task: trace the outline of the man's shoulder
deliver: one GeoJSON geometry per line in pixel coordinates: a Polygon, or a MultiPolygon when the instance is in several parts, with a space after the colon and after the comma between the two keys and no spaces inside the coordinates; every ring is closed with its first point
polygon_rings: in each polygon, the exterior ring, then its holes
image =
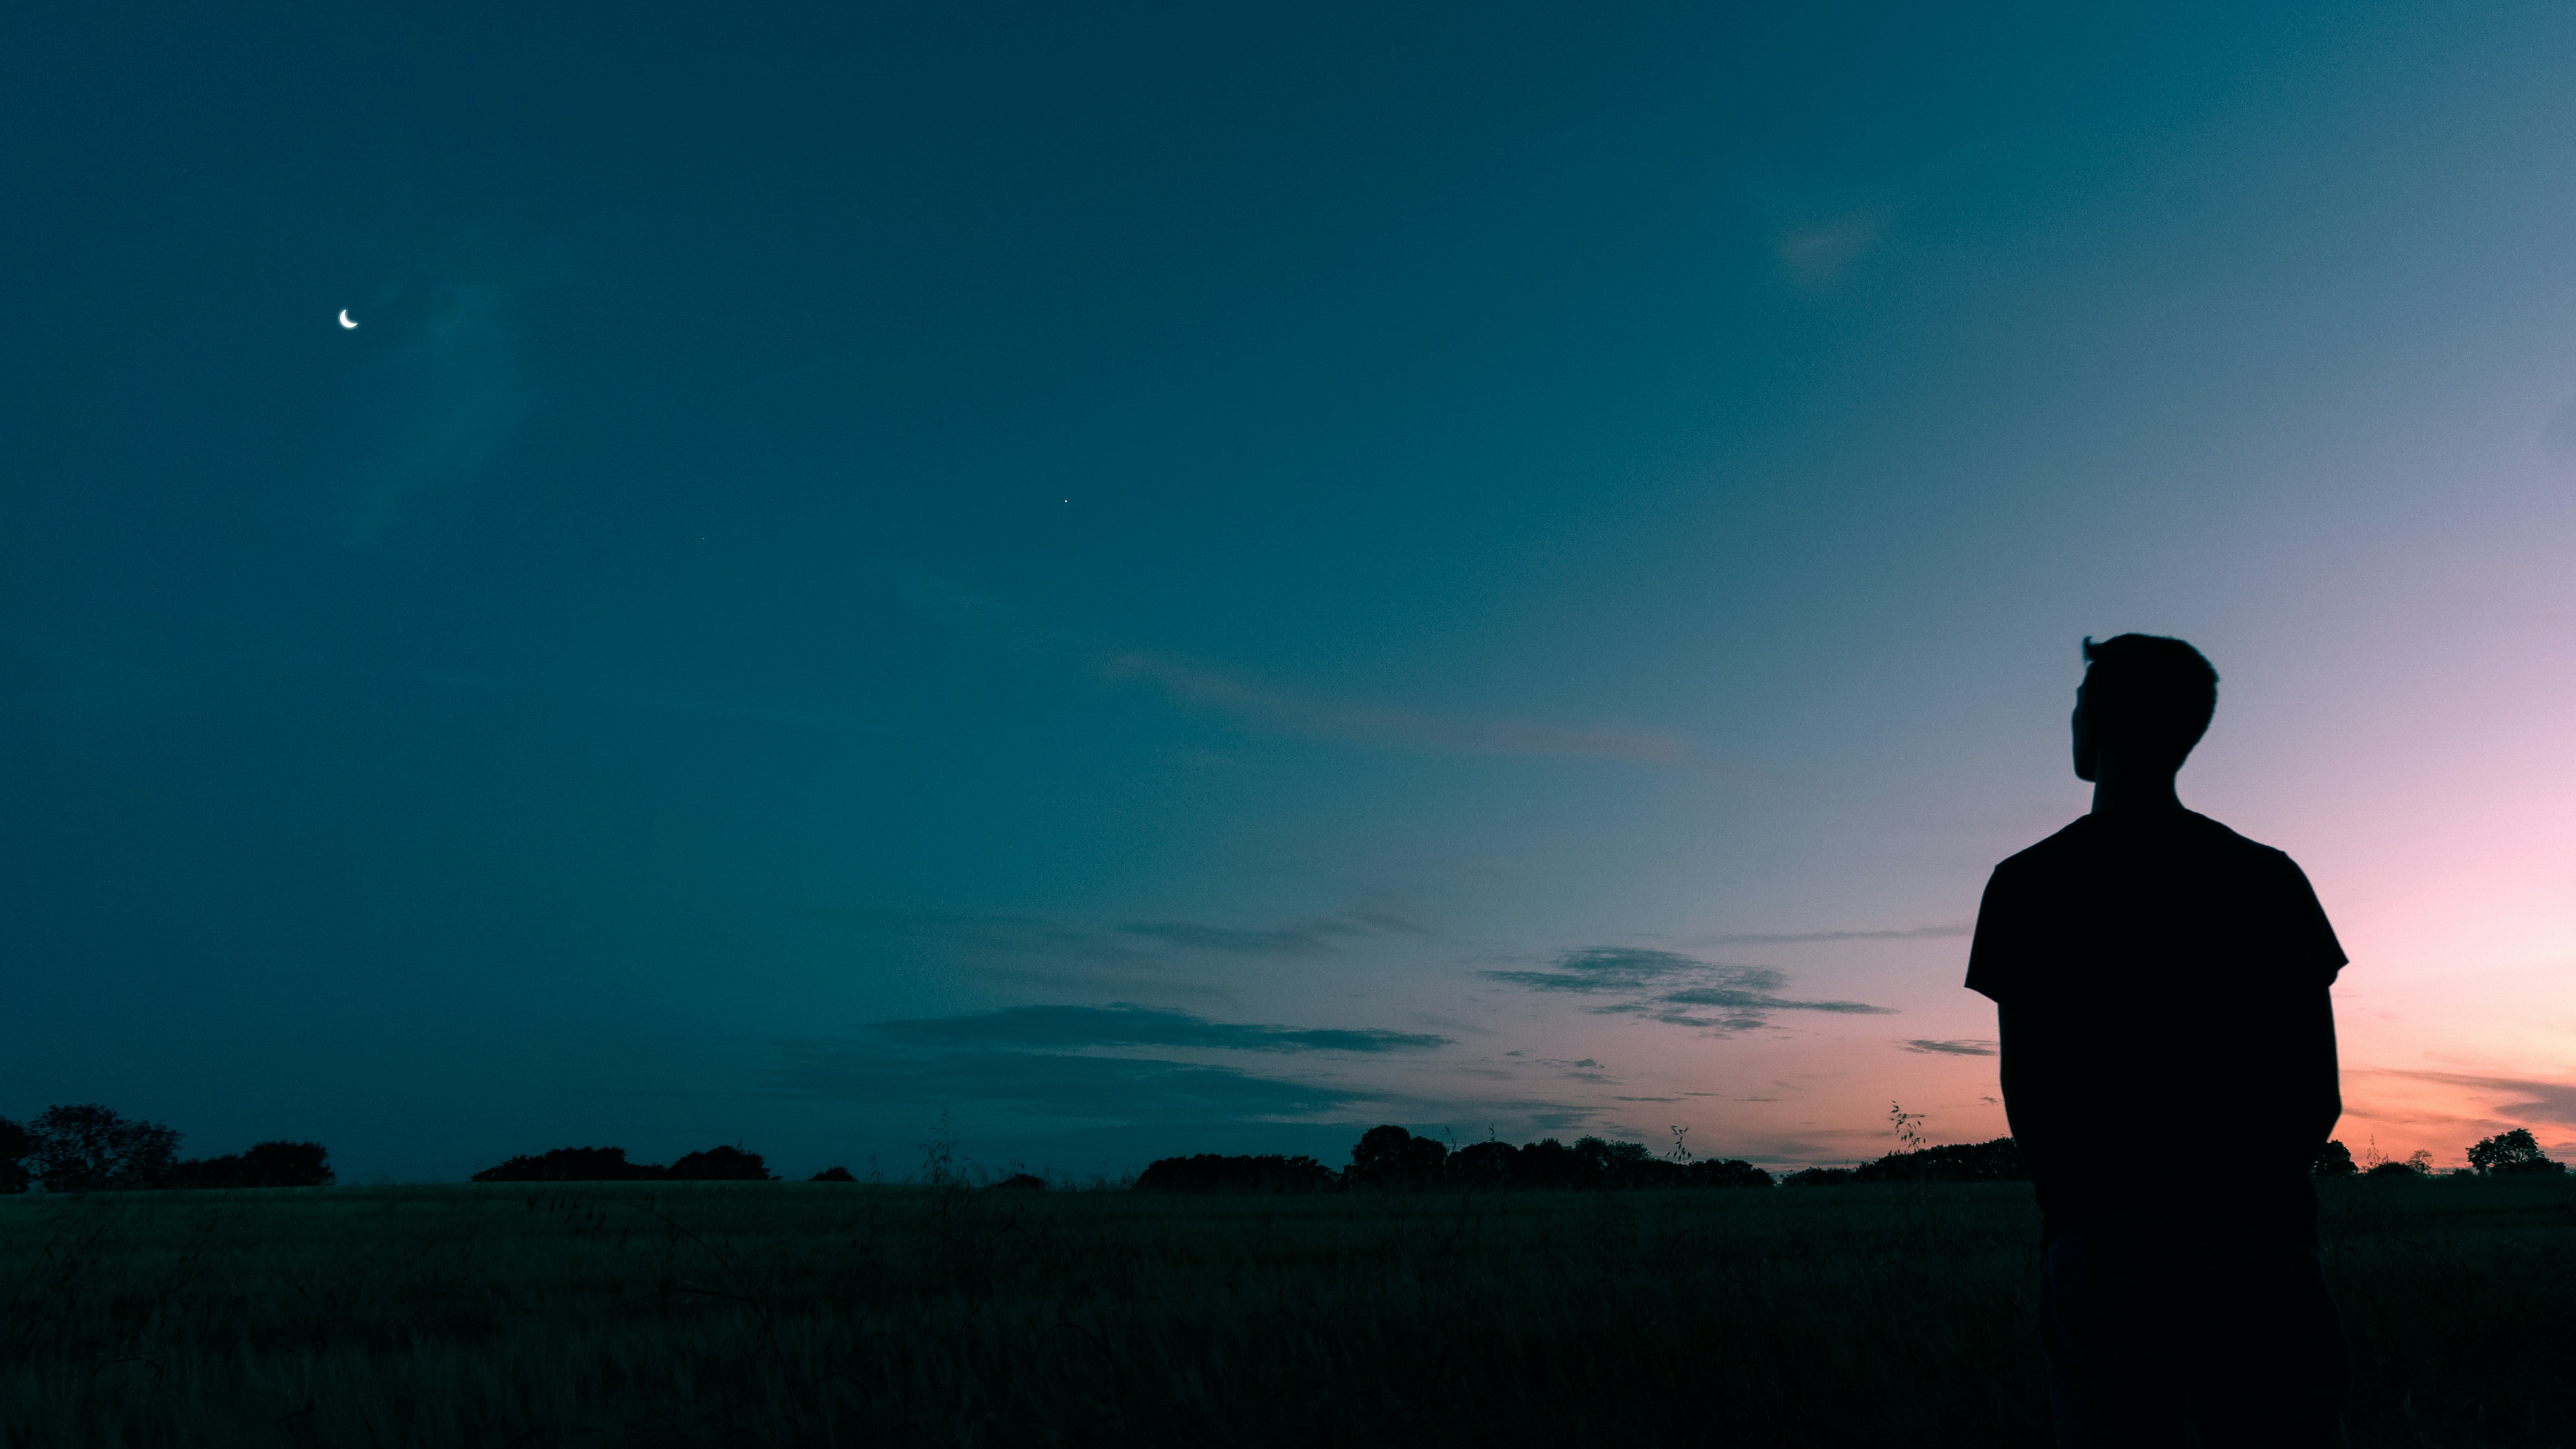
{"type": "Polygon", "coordinates": [[[2080,816],[2053,834],[2006,858],[1996,866],[1994,873],[1999,879],[2058,868],[2078,858],[2084,853],[2091,826],[2091,816],[2080,816]]]}
{"type": "Polygon", "coordinates": [[[2153,833],[2138,839],[2135,828],[2104,827],[2094,815],[2081,816],[2051,835],[2003,860],[1995,869],[1998,877],[2070,868],[2098,852],[2119,855],[2136,849],[2171,850],[2178,846],[2188,854],[2223,857],[2264,866],[2293,865],[2285,851],[2250,839],[2222,823],[2195,812],[2185,812],[2175,823],[2153,827],[2153,833]]]}
{"type": "Polygon", "coordinates": [[[2286,866],[2295,869],[2295,864],[2284,850],[2248,838],[2222,823],[2194,812],[2188,812],[2190,827],[2198,837],[2196,843],[2200,849],[2212,854],[2232,857],[2252,867],[2276,869],[2286,866]]]}

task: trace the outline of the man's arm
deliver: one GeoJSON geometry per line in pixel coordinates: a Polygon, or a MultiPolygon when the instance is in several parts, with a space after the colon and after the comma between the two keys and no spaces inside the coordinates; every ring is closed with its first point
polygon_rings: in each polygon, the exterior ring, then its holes
{"type": "Polygon", "coordinates": [[[2042,1012],[2028,1004],[2005,1002],[1998,1005],[2002,1087],[2009,1128],[2034,1182],[2054,1182],[2076,1124],[2069,1123],[2069,1096],[2059,1058],[2063,1048],[2059,1029],[2042,1019],[2042,1012]]]}
{"type": "Polygon", "coordinates": [[[2341,1114],[2339,1062],[2331,997],[2322,987],[2311,992],[2299,1008],[2294,1028],[2299,1036],[2299,1052],[2304,1068],[2300,1097],[2301,1111],[2300,1122],[2312,1140],[2311,1156],[2327,1142],[2341,1114]]]}
{"type": "Polygon", "coordinates": [[[2329,987],[2348,960],[2309,880],[2293,860],[2284,853],[2279,857],[2284,876],[2280,888],[2282,966],[2288,971],[2294,994],[2284,1024],[2299,1072],[2294,1087],[2298,1126],[2312,1137],[2311,1154],[2327,1140],[2341,1114],[2338,1049],[2329,987]]]}
{"type": "Polygon", "coordinates": [[[2032,901],[2009,862],[1994,871],[1982,898],[1973,939],[1967,985],[1997,1002],[2001,1084],[2009,1128],[2034,1181],[2054,1181],[2070,1139],[2070,1105],[2064,1063],[2063,1024],[2053,1020],[2043,997],[2034,992],[2029,969],[2032,901]]]}
{"type": "Polygon", "coordinates": [[[1965,986],[2001,1004],[2012,994],[2012,985],[2021,976],[2024,934],[2016,891],[2006,866],[1998,866],[1986,884],[1975,925],[1965,986]]]}

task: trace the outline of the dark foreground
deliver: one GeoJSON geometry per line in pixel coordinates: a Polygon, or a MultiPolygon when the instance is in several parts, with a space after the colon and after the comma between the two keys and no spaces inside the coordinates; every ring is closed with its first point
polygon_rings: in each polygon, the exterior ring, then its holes
{"type": "MultiPolygon", "coordinates": [[[[2041,1444],[2046,1423],[2032,1334],[2033,1216],[2018,1184],[1668,1193],[1207,1197],[769,1184],[625,1189],[479,1187],[146,1193],[0,1200],[0,1445],[267,1446],[1338,1445],[2041,1444]]],[[[2360,1359],[2354,1442],[2367,1445],[2576,1445],[2576,1186],[2433,1180],[2339,1183],[2328,1204],[2329,1261],[2360,1359]]]]}

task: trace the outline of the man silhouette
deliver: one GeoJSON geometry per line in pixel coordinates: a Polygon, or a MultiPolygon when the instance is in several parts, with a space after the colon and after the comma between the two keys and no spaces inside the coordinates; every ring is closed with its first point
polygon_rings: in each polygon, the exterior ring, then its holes
{"type": "Polygon", "coordinates": [[[2290,858],[2181,806],[2174,777],[2213,716],[2218,675],[2193,646],[2176,639],[2127,634],[2083,647],[2088,666],[2072,719],[2075,774],[2095,786],[2091,813],[1996,867],[1982,901],[1966,984],[1998,1003],[2005,1105],[2043,1212],[2042,1322],[2058,1445],[2340,1446],[2349,1357],[2318,1260],[2311,1166],[2341,1111],[2329,986],[2346,959],[2307,880],[2290,858]]]}

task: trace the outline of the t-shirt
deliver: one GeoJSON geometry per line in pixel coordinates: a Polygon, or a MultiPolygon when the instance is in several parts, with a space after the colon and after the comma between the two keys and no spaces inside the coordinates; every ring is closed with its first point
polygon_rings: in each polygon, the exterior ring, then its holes
{"type": "Polygon", "coordinates": [[[1997,866],[1983,895],[1966,985],[1999,1003],[2005,1106],[2038,1195],[2048,1238],[2106,1213],[2129,1212],[2231,1232],[2278,1230],[2312,1238],[2316,1208],[2308,1170],[2341,1111],[2329,986],[2347,960],[2309,883],[2292,859],[2193,812],[2137,817],[2086,816],[1997,866]]]}

